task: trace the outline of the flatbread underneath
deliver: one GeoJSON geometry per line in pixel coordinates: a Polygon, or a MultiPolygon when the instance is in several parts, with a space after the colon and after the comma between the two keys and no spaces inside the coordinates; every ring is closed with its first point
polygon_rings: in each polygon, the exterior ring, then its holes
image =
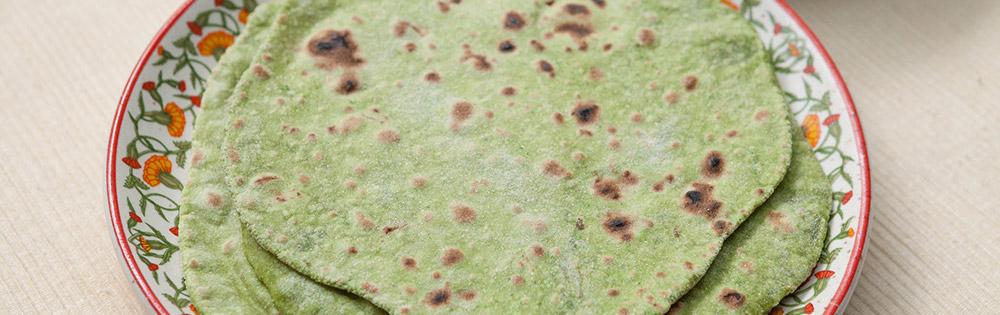
{"type": "Polygon", "coordinates": [[[188,183],[182,193],[179,222],[180,249],[183,266],[184,282],[193,303],[200,311],[211,314],[238,314],[243,313],[266,314],[275,313],[275,308],[269,295],[258,280],[243,254],[240,238],[240,223],[233,208],[232,195],[225,181],[225,162],[226,151],[222,143],[229,119],[226,112],[226,101],[231,95],[240,75],[247,70],[268,36],[275,17],[281,9],[279,4],[266,4],[258,7],[249,20],[244,32],[222,57],[211,78],[203,98],[202,110],[197,120],[193,138],[191,169],[188,183]]]}
{"type": "Polygon", "coordinates": [[[385,314],[385,312],[363,299],[351,293],[320,284],[300,274],[287,266],[257,244],[244,228],[242,234],[244,251],[247,259],[261,281],[270,293],[277,309],[283,314],[385,314]]]}
{"type": "Polygon", "coordinates": [[[694,288],[673,307],[677,314],[764,314],[806,279],[815,266],[821,252],[827,234],[832,194],[830,183],[801,134],[796,131],[792,162],[786,177],[769,200],[763,205],[728,239],[707,273],[694,288]]]}

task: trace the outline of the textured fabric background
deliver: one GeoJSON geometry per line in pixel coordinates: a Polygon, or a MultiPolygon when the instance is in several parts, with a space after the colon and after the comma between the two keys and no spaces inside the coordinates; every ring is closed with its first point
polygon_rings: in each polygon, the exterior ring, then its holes
{"type": "MultiPolygon", "coordinates": [[[[847,314],[995,314],[1000,308],[996,295],[1000,290],[1000,214],[1000,76],[1000,2],[991,0],[837,0],[789,0],[826,44],[853,92],[867,137],[872,168],[873,202],[867,255],[860,281],[847,309],[847,314]]],[[[122,266],[109,229],[104,188],[105,147],[117,100],[130,71],[144,47],[182,0],[0,0],[0,139],[0,314],[98,313],[127,315],[144,311],[122,266]]]]}

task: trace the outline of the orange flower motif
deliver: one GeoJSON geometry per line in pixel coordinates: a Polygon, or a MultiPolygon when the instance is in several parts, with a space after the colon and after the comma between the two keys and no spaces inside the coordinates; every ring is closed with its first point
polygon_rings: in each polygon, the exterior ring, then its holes
{"type": "Polygon", "coordinates": [[[834,271],[830,270],[823,270],[815,273],[816,278],[819,279],[827,279],[831,278],[834,274],[834,271]]]}
{"type": "Polygon", "coordinates": [[[212,32],[204,36],[202,40],[198,42],[197,47],[200,54],[204,56],[214,56],[219,57],[227,48],[233,44],[235,39],[234,36],[224,31],[215,31],[217,32],[212,32]]]}
{"type": "Polygon", "coordinates": [[[186,121],[183,109],[182,109],[177,105],[173,102],[169,102],[164,108],[164,112],[169,115],[170,119],[169,123],[167,125],[168,132],[170,136],[174,137],[178,137],[182,135],[184,130],[186,121]]]}
{"type": "Polygon", "coordinates": [[[720,2],[727,7],[735,11],[736,11],[739,9],[737,5],[731,0],[721,0],[720,2]]]}
{"type": "Polygon", "coordinates": [[[154,155],[145,162],[145,167],[143,171],[143,180],[151,186],[156,186],[160,184],[159,174],[164,173],[169,173],[172,169],[172,162],[167,157],[159,155],[154,155]]]}
{"type": "Polygon", "coordinates": [[[847,232],[847,236],[849,237],[853,237],[855,233],[855,231],[853,227],[851,228],[849,228],[847,232]]]}
{"type": "Polygon", "coordinates": [[[156,271],[160,268],[159,267],[158,265],[154,263],[150,263],[148,266],[148,269],[151,271],[156,271]]]}
{"type": "Polygon", "coordinates": [[[796,57],[800,56],[800,51],[798,47],[794,44],[790,44],[789,47],[789,52],[791,56],[796,57]]]}
{"type": "Polygon", "coordinates": [[[140,235],[138,238],[140,245],[141,248],[146,252],[150,252],[152,248],[151,246],[145,238],[144,236],[140,235]]]}
{"type": "Polygon", "coordinates": [[[807,314],[811,314],[814,312],[815,308],[813,304],[812,303],[808,303],[805,307],[804,309],[804,313],[807,314]]]}
{"type": "Polygon", "coordinates": [[[819,117],[815,114],[809,114],[805,119],[802,124],[802,129],[805,137],[807,141],[811,147],[815,148],[819,140],[820,134],[819,117]]]}
{"type": "Polygon", "coordinates": [[[243,23],[241,24],[246,24],[248,19],[249,11],[244,8],[245,9],[240,10],[238,17],[239,22],[243,23]]]}
{"type": "Polygon", "coordinates": [[[195,304],[189,304],[189,310],[191,310],[194,315],[200,315],[200,313],[194,305],[195,304]]]}
{"type": "Polygon", "coordinates": [[[168,187],[176,189],[181,189],[182,185],[178,179],[169,173],[172,171],[172,163],[166,156],[158,155],[153,155],[145,163],[143,171],[143,180],[151,186],[156,186],[162,183],[168,187]]]}

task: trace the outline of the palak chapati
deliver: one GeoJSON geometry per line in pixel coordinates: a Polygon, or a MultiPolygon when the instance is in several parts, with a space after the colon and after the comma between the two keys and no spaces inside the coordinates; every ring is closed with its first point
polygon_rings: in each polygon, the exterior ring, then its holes
{"type": "Polygon", "coordinates": [[[783,100],[764,50],[746,21],[712,1],[465,1],[435,3],[387,1],[293,1],[237,89],[240,106],[230,108],[226,149],[241,217],[262,246],[292,267],[321,282],[362,295],[394,313],[533,311],[537,312],[662,312],[688,290],[707,268],[726,237],[771,193],[788,167],[791,143],[783,100]]]}
{"type": "Polygon", "coordinates": [[[245,32],[223,56],[211,77],[202,103],[203,109],[197,119],[193,140],[193,150],[190,176],[182,195],[179,220],[179,232],[185,285],[194,304],[203,312],[217,314],[231,314],[244,313],[267,314],[274,313],[275,309],[270,297],[255,275],[243,254],[240,238],[240,223],[233,208],[230,190],[224,181],[225,175],[224,149],[222,145],[228,121],[224,106],[241,74],[246,71],[266,38],[277,11],[282,10],[276,5],[263,5],[258,7],[248,22],[245,32]]]}
{"type": "Polygon", "coordinates": [[[827,234],[831,198],[831,186],[819,163],[799,132],[795,132],[792,161],[785,178],[771,197],[726,240],[720,253],[699,283],[676,304],[676,314],[761,314],[765,313],[796,288],[812,271],[822,250],[824,240],[827,234]]]}
{"type": "Polygon", "coordinates": [[[192,300],[201,312],[212,314],[302,314],[322,309],[319,313],[354,314],[377,314],[381,311],[368,302],[349,294],[343,294],[315,283],[278,262],[269,254],[262,254],[253,240],[243,238],[240,232],[241,226],[232,208],[231,193],[223,182],[225,178],[223,135],[227,129],[226,106],[238,106],[238,102],[227,102],[241,74],[247,71],[252,60],[258,53],[277,15],[284,9],[281,4],[266,4],[256,9],[249,21],[245,32],[223,57],[214,72],[203,99],[203,106],[194,137],[195,152],[192,158],[192,174],[185,190],[181,207],[180,230],[185,284],[192,300]],[[255,274],[251,266],[267,268],[255,274]],[[294,298],[285,294],[295,289],[294,298]]]}

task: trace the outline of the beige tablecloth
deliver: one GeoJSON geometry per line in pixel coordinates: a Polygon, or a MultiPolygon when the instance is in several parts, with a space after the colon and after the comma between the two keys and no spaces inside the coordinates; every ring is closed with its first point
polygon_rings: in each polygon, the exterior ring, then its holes
{"type": "MultiPolygon", "coordinates": [[[[1000,314],[1000,166],[1000,35],[1000,1],[990,0],[792,0],[794,6],[813,27],[839,65],[855,97],[868,140],[874,201],[867,255],[860,281],[848,308],[850,314],[913,314],[1000,314]]],[[[131,68],[155,32],[182,1],[98,0],[0,0],[0,151],[0,314],[97,314],[142,312],[142,308],[110,236],[104,189],[105,149],[115,105],[131,68]]]]}

